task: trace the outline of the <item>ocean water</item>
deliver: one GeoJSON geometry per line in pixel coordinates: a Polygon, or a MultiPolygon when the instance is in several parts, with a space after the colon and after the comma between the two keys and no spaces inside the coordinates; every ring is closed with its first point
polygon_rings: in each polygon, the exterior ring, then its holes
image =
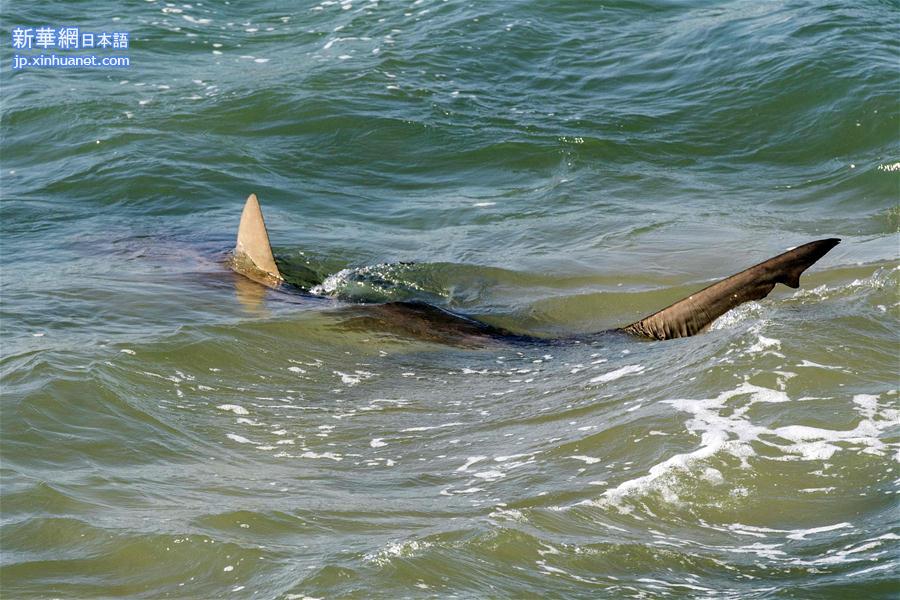
{"type": "Polygon", "coordinates": [[[0,52],[0,298],[2,338],[0,592],[4,598],[862,598],[891,598],[900,591],[900,337],[900,207],[900,5],[896,2],[470,1],[24,2],[3,2],[4,43],[0,52]],[[624,325],[718,279],[802,243],[828,236],[844,240],[803,276],[800,290],[784,288],[727,314],[705,335],[660,343],[609,335],[592,343],[452,345],[429,340],[357,301],[424,300],[529,335],[552,338],[624,325]],[[19,24],[130,32],[128,69],[12,69],[11,29],[19,24]],[[267,289],[233,274],[226,267],[243,200],[258,193],[282,270],[318,295],[267,289]]]}

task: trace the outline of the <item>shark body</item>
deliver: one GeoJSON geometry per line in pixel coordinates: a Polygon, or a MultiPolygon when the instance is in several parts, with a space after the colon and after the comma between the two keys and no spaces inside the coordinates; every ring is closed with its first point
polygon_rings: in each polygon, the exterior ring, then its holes
{"type": "MultiPolygon", "coordinates": [[[[667,307],[633,323],[601,333],[622,333],[647,339],[664,340],[690,336],[706,331],[716,319],[743,303],[766,297],[778,283],[798,289],[801,274],[841,242],[838,238],[827,238],[804,244],[719,281],[680,300],[667,307]]],[[[366,327],[388,325],[421,339],[466,345],[475,345],[490,341],[538,341],[547,343],[546,339],[520,335],[466,316],[425,303],[412,301],[367,305],[366,313],[353,316],[350,322],[366,327]]],[[[241,217],[236,244],[230,264],[234,271],[259,283],[276,288],[285,282],[274,258],[262,212],[256,194],[251,194],[246,201],[241,217]]]]}

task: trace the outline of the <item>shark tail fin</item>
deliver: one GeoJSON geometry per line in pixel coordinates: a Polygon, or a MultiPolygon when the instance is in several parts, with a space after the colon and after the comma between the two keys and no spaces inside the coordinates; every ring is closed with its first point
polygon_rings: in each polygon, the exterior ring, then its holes
{"type": "Polygon", "coordinates": [[[231,265],[233,270],[254,280],[267,285],[276,286],[284,280],[277,266],[272,251],[265,223],[259,203],[255,194],[250,194],[243,208],[231,265]]]}
{"type": "Polygon", "coordinates": [[[720,281],[628,326],[621,328],[625,332],[639,336],[661,340],[690,336],[705,330],[720,316],[744,302],[762,299],[779,283],[795,288],[799,287],[800,275],[840,242],[836,237],[808,243],[781,254],[720,281]]]}

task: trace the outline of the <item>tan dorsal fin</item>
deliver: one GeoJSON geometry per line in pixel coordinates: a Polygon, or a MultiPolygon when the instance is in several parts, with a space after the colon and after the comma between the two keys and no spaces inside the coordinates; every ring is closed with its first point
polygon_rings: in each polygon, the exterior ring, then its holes
{"type": "Polygon", "coordinates": [[[241,217],[234,254],[234,270],[253,279],[270,278],[275,281],[266,281],[266,283],[277,283],[283,281],[273,255],[265,223],[258,200],[255,194],[250,194],[245,204],[241,217]]]}
{"type": "Polygon", "coordinates": [[[836,237],[808,243],[758,264],[737,274],[722,280],[679,301],[666,308],[621,329],[631,334],[660,340],[690,336],[705,330],[716,319],[728,311],[745,302],[764,298],[778,282],[796,289],[799,285],[800,275],[840,242],[836,237]]]}

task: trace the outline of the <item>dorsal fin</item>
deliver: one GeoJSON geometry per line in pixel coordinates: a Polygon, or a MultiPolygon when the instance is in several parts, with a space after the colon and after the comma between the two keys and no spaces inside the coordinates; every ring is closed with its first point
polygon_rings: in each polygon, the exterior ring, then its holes
{"type": "Polygon", "coordinates": [[[266,227],[259,203],[255,194],[250,194],[245,204],[241,217],[234,254],[233,266],[234,270],[255,280],[263,279],[266,284],[280,283],[283,279],[278,269],[272,252],[266,227]]]}
{"type": "Polygon", "coordinates": [[[798,288],[801,274],[840,242],[836,237],[808,243],[765,261],[718,282],[651,315],[621,329],[628,333],[660,340],[690,336],[705,330],[715,319],[744,302],[763,298],[772,290],[776,283],[782,283],[793,288],[798,288]]]}

